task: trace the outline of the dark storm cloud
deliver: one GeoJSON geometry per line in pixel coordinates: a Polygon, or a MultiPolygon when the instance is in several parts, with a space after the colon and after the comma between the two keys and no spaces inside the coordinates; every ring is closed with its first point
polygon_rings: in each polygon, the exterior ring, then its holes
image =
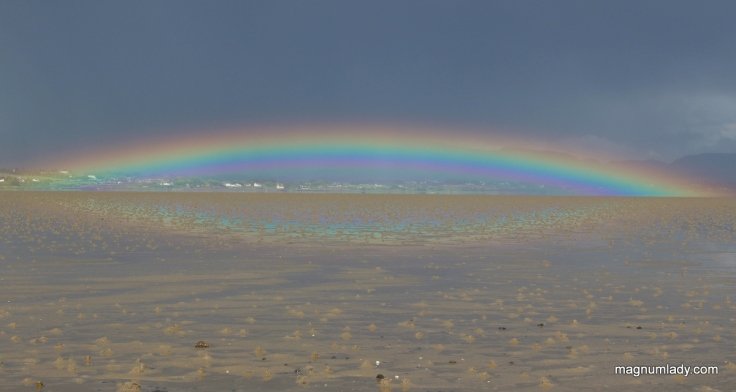
{"type": "Polygon", "coordinates": [[[232,1],[70,1],[66,2],[4,1],[0,7],[0,164],[26,163],[51,152],[104,144],[184,128],[213,128],[235,124],[282,122],[401,122],[511,129],[525,136],[544,139],[562,138],[574,145],[619,149],[645,156],[670,158],[681,154],[708,151],[736,151],[736,44],[732,2],[634,1],[481,1],[367,1],[232,1]]]}

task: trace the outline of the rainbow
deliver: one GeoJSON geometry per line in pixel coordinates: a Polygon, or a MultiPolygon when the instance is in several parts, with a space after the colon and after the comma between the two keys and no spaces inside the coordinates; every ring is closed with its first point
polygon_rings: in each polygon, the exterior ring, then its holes
{"type": "Polygon", "coordinates": [[[155,177],[220,176],[229,174],[264,179],[282,180],[299,173],[303,175],[318,175],[323,179],[348,177],[352,175],[373,175],[381,178],[404,179],[411,176],[415,179],[460,178],[476,180],[512,181],[559,189],[571,194],[588,195],[641,196],[706,196],[710,193],[691,179],[646,167],[625,167],[608,165],[563,154],[553,154],[530,149],[533,144],[525,140],[431,131],[385,129],[323,128],[242,130],[187,134],[173,139],[148,139],[122,147],[100,150],[61,159],[53,164],[80,174],[144,176],[155,177]]]}

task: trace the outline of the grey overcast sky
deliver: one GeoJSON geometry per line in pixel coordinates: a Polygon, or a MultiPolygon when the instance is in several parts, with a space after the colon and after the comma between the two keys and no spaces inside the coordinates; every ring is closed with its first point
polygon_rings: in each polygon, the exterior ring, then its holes
{"type": "Polygon", "coordinates": [[[736,151],[736,1],[523,1],[396,1],[294,1],[80,0],[58,1],[4,0],[0,2],[0,165],[24,165],[48,154],[87,148],[186,129],[212,129],[239,124],[354,122],[427,124],[448,128],[504,129],[526,138],[567,141],[571,146],[607,149],[630,158],[670,160],[689,153],[736,151]]]}

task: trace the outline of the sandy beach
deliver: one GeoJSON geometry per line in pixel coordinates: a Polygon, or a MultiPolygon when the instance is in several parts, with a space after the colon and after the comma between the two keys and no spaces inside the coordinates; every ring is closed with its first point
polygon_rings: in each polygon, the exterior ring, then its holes
{"type": "Polygon", "coordinates": [[[736,199],[680,199],[549,197],[168,193],[0,192],[0,391],[262,391],[303,390],[344,391],[608,390],[728,391],[736,382],[735,324],[736,250],[736,199]],[[718,375],[616,375],[614,367],[667,365],[716,366],[718,375]]]}

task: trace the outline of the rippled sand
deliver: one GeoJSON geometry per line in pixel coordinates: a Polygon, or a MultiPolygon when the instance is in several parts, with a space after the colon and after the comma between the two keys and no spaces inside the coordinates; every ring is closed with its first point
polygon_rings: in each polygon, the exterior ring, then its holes
{"type": "Polygon", "coordinates": [[[625,390],[731,390],[736,383],[736,297],[736,199],[533,198],[529,197],[147,193],[58,193],[0,192],[0,391],[241,391],[322,390],[326,391],[625,390]],[[614,376],[614,366],[676,364],[719,366],[718,376],[614,376]]]}

